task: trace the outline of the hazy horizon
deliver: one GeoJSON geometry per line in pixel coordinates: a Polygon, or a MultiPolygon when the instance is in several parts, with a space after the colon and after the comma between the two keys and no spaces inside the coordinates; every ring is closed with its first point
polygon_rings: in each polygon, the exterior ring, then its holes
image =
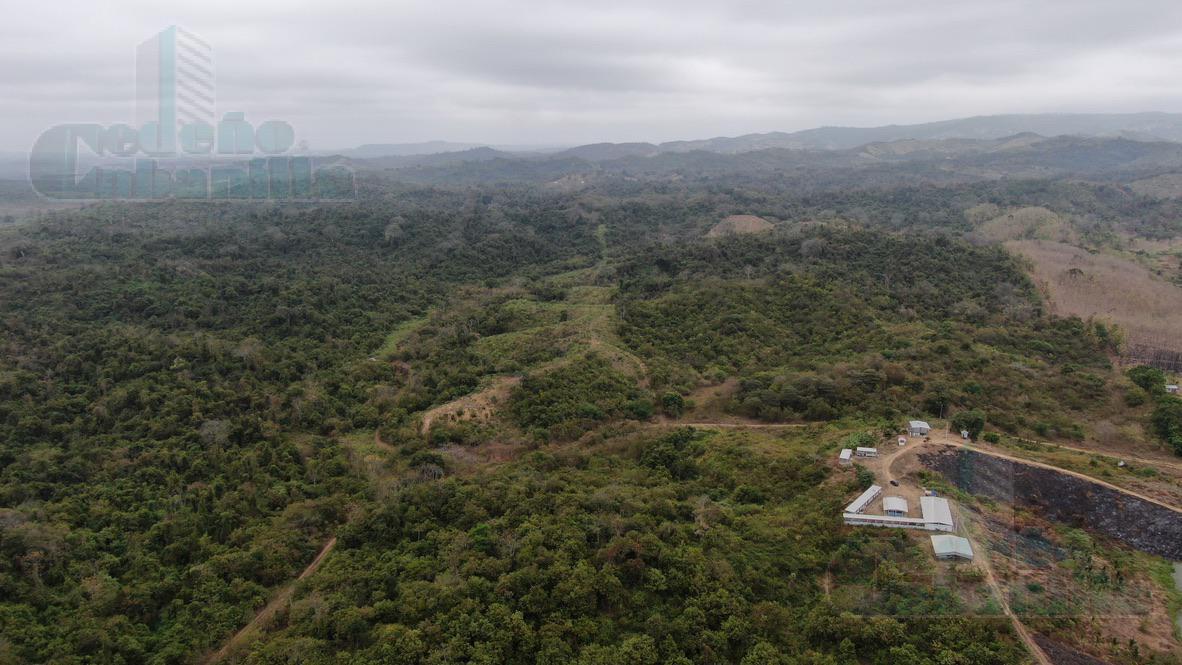
{"type": "Polygon", "coordinates": [[[667,141],[806,129],[826,125],[866,127],[1008,113],[1115,113],[1182,110],[1182,95],[1173,88],[1173,73],[1182,62],[1182,5],[1147,1],[1116,7],[1100,2],[953,4],[911,0],[891,5],[864,1],[838,8],[817,4],[789,7],[760,0],[727,4],[658,0],[594,5],[503,0],[475,7],[415,1],[389,7],[365,1],[291,11],[289,3],[180,2],[166,7],[129,2],[110,7],[80,4],[65,8],[34,4],[0,26],[4,98],[0,150],[25,151],[45,128],[61,122],[134,122],[135,47],[169,25],[181,25],[209,44],[214,55],[218,113],[243,110],[249,120],[283,119],[314,149],[340,149],[368,143],[415,143],[434,140],[503,145],[571,145],[600,142],[667,141]]]}

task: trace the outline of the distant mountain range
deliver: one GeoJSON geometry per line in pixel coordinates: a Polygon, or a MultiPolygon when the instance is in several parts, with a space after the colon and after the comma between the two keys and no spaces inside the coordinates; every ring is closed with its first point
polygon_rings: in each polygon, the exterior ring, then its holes
{"type": "Polygon", "coordinates": [[[1182,141],[1182,114],[1156,113],[1130,114],[1026,114],[982,116],[911,125],[893,125],[869,128],[841,127],[824,127],[789,133],[778,132],[701,140],[670,142],[656,146],[662,151],[679,151],[702,150],[724,153],[734,153],[773,148],[828,150],[853,148],[868,144],[910,140],[977,139],[990,140],[1028,133],[1049,137],[1065,135],[1093,137],[1115,137],[1146,141],[1182,141]]]}
{"type": "Polygon", "coordinates": [[[733,154],[778,148],[800,150],[846,150],[875,143],[886,143],[909,140],[937,140],[960,139],[993,140],[1025,134],[1036,134],[1044,137],[1069,136],[1121,138],[1139,141],[1159,141],[1182,142],[1182,114],[1148,112],[1128,114],[1022,114],[982,116],[910,125],[894,125],[864,128],[854,127],[823,127],[793,132],[776,132],[661,143],[597,143],[562,149],[458,143],[441,141],[407,144],[371,144],[340,152],[345,156],[355,158],[400,157],[469,151],[478,148],[493,148],[500,153],[529,152],[535,154],[544,152],[596,162],[631,157],[649,157],[664,153],[703,151],[724,154],[733,154]]]}
{"type": "MultiPolygon", "coordinates": [[[[920,124],[873,127],[823,127],[794,132],[776,132],[661,143],[599,143],[568,147],[494,145],[440,141],[369,145],[321,154],[343,156],[362,168],[405,171],[441,169],[446,181],[457,174],[483,181],[512,173],[530,180],[586,173],[588,168],[629,169],[651,172],[671,172],[688,167],[697,172],[765,171],[788,168],[855,168],[901,162],[941,164],[941,170],[956,168],[997,169],[1011,174],[1090,173],[1118,168],[1125,171],[1177,167],[1182,143],[1182,114],[1153,112],[1128,114],[1022,114],[973,117],[920,124]],[[1048,140],[1068,136],[1066,142],[1048,140]]],[[[26,179],[27,154],[0,152],[0,179],[26,179]]]]}
{"type": "Polygon", "coordinates": [[[1064,136],[1045,137],[1029,132],[993,139],[956,138],[912,139],[875,142],[848,149],[797,149],[778,147],[728,153],[704,150],[665,150],[646,144],[594,144],[547,155],[506,153],[487,148],[433,155],[350,160],[359,172],[381,172],[393,179],[421,184],[468,185],[495,183],[545,183],[561,189],[576,189],[603,184],[656,180],[671,182],[710,182],[741,186],[753,184],[798,190],[856,187],[893,187],[909,185],[968,182],[1006,178],[1035,179],[1070,177],[1122,183],[1182,170],[1182,141],[1139,141],[1122,137],[1064,136]]]}
{"type": "Polygon", "coordinates": [[[464,143],[436,140],[431,141],[412,143],[380,144],[365,144],[355,148],[332,152],[349,158],[364,159],[386,157],[408,157],[470,151],[476,149],[489,148],[504,152],[531,153],[560,151],[564,146],[526,145],[495,145],[480,143],[464,143]]]}

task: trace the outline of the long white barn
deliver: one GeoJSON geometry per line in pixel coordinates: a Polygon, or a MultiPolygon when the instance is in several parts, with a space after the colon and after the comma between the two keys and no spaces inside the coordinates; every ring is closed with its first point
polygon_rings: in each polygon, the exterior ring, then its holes
{"type": "Polygon", "coordinates": [[[948,500],[941,497],[927,496],[921,497],[921,511],[924,518],[933,526],[931,530],[951,531],[955,528],[948,500]]]}
{"type": "Polygon", "coordinates": [[[877,485],[873,487],[848,506],[843,515],[844,522],[849,525],[890,527],[895,528],[909,528],[933,531],[954,531],[954,526],[950,506],[946,499],[939,497],[921,497],[921,517],[911,517],[863,514],[859,512],[882,490],[877,485]],[[861,500],[875,489],[879,490],[864,501],[861,500]]]}
{"type": "Polygon", "coordinates": [[[844,512],[847,514],[856,514],[860,513],[876,498],[882,493],[882,487],[876,485],[872,485],[867,489],[861,495],[846,507],[844,512]]]}

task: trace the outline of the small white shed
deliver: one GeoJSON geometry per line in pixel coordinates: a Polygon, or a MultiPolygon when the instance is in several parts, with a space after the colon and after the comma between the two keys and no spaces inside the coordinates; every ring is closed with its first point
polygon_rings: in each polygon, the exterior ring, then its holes
{"type": "Polygon", "coordinates": [[[912,436],[924,436],[928,435],[932,428],[926,421],[913,420],[909,422],[908,432],[912,436]]]}
{"type": "Polygon", "coordinates": [[[852,449],[842,449],[839,454],[839,464],[849,466],[852,462],[852,449]]]}
{"type": "Polygon", "coordinates": [[[878,457],[878,452],[877,448],[863,447],[856,447],[856,455],[860,457],[878,457]]]}
{"type": "Polygon", "coordinates": [[[934,535],[930,537],[935,555],[938,559],[947,560],[954,559],[973,560],[974,555],[971,545],[968,540],[962,537],[950,535],[934,535]]]}
{"type": "Polygon", "coordinates": [[[883,499],[883,506],[885,514],[889,516],[902,517],[908,515],[908,504],[905,498],[897,496],[888,496],[883,499]]]}

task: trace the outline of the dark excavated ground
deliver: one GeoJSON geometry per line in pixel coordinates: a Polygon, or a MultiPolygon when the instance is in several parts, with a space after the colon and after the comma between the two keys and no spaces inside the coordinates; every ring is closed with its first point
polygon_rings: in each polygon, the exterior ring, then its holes
{"type": "Polygon", "coordinates": [[[1106,662],[1058,643],[1040,634],[1032,633],[1035,641],[1050,660],[1057,665],[1110,665],[1106,662]]]}
{"type": "Polygon", "coordinates": [[[963,449],[947,448],[920,454],[920,460],[925,466],[941,473],[962,490],[1033,511],[1048,519],[1095,531],[1145,552],[1177,561],[1182,559],[1182,515],[1158,505],[1071,475],[963,449]]]}

